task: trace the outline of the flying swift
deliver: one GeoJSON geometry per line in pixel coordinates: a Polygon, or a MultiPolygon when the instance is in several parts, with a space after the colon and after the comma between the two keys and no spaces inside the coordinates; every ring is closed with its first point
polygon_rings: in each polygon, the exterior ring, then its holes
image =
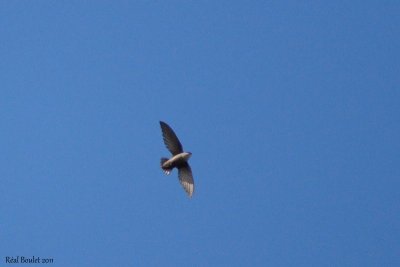
{"type": "Polygon", "coordinates": [[[191,198],[193,194],[194,190],[194,182],[192,173],[190,165],[189,166],[188,161],[192,154],[191,152],[184,152],[182,145],[179,140],[175,133],[169,125],[162,121],[160,121],[161,131],[162,129],[162,134],[165,145],[172,155],[170,159],[163,157],[161,159],[161,167],[165,174],[169,175],[174,168],[178,168],[178,177],[181,184],[188,196],[191,198]]]}

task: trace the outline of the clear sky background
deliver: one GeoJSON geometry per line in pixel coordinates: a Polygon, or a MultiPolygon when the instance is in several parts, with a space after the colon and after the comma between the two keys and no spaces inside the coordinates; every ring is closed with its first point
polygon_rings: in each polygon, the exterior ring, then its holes
{"type": "Polygon", "coordinates": [[[313,1],[307,4],[290,1],[1,1],[0,7],[0,265],[5,266],[5,256],[32,256],[55,259],[52,266],[400,266],[400,52],[400,5],[398,1],[313,1]],[[160,157],[169,155],[162,141],[159,120],[168,122],[181,140],[185,149],[192,152],[191,164],[196,184],[194,197],[189,200],[178,182],[176,170],[169,177],[163,174],[159,166],[160,157]]]}

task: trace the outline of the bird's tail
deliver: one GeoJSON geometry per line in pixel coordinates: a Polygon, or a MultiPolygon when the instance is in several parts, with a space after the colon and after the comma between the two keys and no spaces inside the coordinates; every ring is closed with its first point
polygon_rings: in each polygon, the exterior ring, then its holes
{"type": "Polygon", "coordinates": [[[169,160],[166,158],[161,158],[161,167],[165,174],[168,175],[169,175],[172,170],[172,168],[167,168],[163,167],[163,164],[167,161],[169,160]]]}

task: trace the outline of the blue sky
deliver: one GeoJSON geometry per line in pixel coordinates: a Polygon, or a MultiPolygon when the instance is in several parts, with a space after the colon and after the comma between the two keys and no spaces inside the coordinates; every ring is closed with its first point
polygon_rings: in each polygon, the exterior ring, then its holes
{"type": "Polygon", "coordinates": [[[54,266],[399,266],[400,262],[400,141],[399,109],[400,59],[400,4],[395,1],[313,1],[305,5],[294,1],[78,1],[3,1],[0,5],[0,112],[0,180],[0,262],[4,265],[6,256],[54,258],[54,266]],[[162,141],[159,120],[168,122],[180,138],[185,149],[192,152],[191,164],[196,186],[194,198],[188,199],[178,182],[176,170],[169,176],[164,175],[159,166],[160,157],[169,155],[162,141]]]}

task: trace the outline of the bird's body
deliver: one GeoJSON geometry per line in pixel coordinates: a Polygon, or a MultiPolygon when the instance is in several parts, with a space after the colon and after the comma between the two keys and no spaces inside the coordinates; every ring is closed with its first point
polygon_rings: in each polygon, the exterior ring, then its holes
{"type": "Polygon", "coordinates": [[[185,163],[187,162],[191,155],[192,154],[188,152],[185,152],[178,154],[169,159],[165,158],[162,158],[161,166],[165,173],[166,172],[167,172],[175,167],[177,167],[177,168],[181,166],[185,163]]]}
{"type": "Polygon", "coordinates": [[[163,136],[164,143],[173,156],[170,159],[166,158],[161,158],[161,167],[165,174],[169,175],[174,168],[178,168],[178,174],[179,180],[184,189],[190,198],[194,191],[194,182],[191,169],[187,161],[188,161],[192,154],[189,152],[184,152],[181,144],[179,140],[174,132],[171,127],[164,122],[160,121],[160,124],[163,136]]]}

